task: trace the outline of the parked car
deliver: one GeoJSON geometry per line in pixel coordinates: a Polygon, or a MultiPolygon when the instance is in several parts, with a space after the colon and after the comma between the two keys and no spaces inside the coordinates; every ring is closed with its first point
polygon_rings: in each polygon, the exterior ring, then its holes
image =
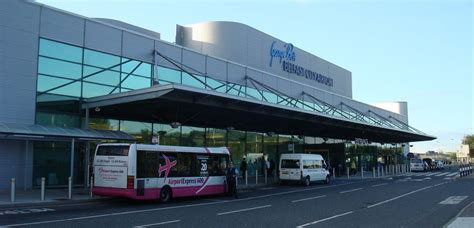
{"type": "Polygon", "coordinates": [[[426,169],[425,165],[424,164],[423,160],[422,160],[418,158],[414,158],[410,160],[410,170],[413,171],[425,171],[426,169]]]}

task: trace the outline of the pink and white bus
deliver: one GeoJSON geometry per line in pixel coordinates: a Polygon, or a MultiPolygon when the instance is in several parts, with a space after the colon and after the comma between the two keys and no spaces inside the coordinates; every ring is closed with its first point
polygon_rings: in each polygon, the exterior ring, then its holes
{"type": "Polygon", "coordinates": [[[168,202],[173,197],[198,196],[225,193],[225,170],[230,154],[227,147],[191,147],[133,144],[107,143],[109,144],[99,144],[96,149],[94,160],[94,180],[92,190],[93,194],[104,196],[116,196],[142,200],[158,199],[163,202],[168,202]]]}

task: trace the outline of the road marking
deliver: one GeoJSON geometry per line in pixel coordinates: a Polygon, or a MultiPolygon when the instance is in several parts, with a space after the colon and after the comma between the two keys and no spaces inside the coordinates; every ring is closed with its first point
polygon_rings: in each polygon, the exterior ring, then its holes
{"type": "Polygon", "coordinates": [[[211,205],[218,204],[233,202],[247,201],[255,199],[263,198],[294,193],[299,192],[309,191],[319,189],[329,188],[360,183],[364,182],[349,182],[351,183],[337,184],[329,186],[310,188],[299,190],[289,191],[259,196],[240,199],[229,201],[213,202],[192,204],[188,205],[176,206],[160,208],[146,209],[142,210],[126,211],[122,212],[105,214],[89,216],[80,217],[76,217],[64,219],[51,220],[35,222],[5,225],[11,227],[31,225],[44,224],[60,222],[72,221],[81,220],[114,216],[129,214],[158,211],[174,209],[194,207],[211,205]]]}
{"type": "Polygon", "coordinates": [[[348,212],[337,215],[333,216],[323,219],[301,225],[297,226],[297,228],[301,228],[307,226],[312,225],[325,221],[333,219],[339,217],[353,213],[353,211],[348,212]]]}
{"type": "Polygon", "coordinates": [[[343,194],[355,191],[361,190],[364,188],[357,188],[355,189],[348,190],[346,191],[342,191],[338,193],[343,194]]]}
{"type": "Polygon", "coordinates": [[[388,183],[383,183],[381,184],[373,185],[370,187],[377,187],[385,185],[388,185],[388,183]]]}
{"type": "Polygon", "coordinates": [[[441,172],[443,173],[440,173],[436,175],[434,175],[438,177],[443,176],[448,174],[450,173],[445,172],[441,172]]]}
{"type": "Polygon", "coordinates": [[[291,201],[292,203],[304,201],[315,199],[322,198],[326,197],[326,195],[322,195],[320,196],[312,197],[303,199],[295,200],[291,201]]]}
{"type": "Polygon", "coordinates": [[[219,213],[217,214],[218,216],[223,215],[225,215],[235,213],[248,211],[260,209],[270,207],[273,205],[264,205],[266,206],[262,206],[250,208],[238,210],[226,212],[219,213]]]}
{"type": "Polygon", "coordinates": [[[29,208],[27,209],[12,209],[8,210],[0,211],[0,216],[7,215],[28,214],[37,213],[47,212],[51,212],[56,210],[49,208],[29,208]]]}
{"type": "Polygon", "coordinates": [[[457,172],[453,172],[455,173],[452,173],[448,175],[445,175],[449,177],[455,176],[460,174],[457,172]]]}
{"type": "Polygon", "coordinates": [[[173,221],[159,222],[161,223],[148,224],[144,225],[134,226],[134,228],[139,228],[151,226],[155,226],[168,224],[173,223],[179,222],[182,220],[171,220],[173,221]]]}
{"type": "Polygon", "coordinates": [[[435,186],[429,186],[416,190],[412,191],[401,195],[384,201],[371,205],[370,205],[366,208],[370,208],[384,204],[392,201],[415,193],[421,191],[434,187],[435,186]]]}
{"type": "Polygon", "coordinates": [[[468,197],[469,196],[451,196],[444,200],[439,203],[440,204],[448,204],[452,205],[454,204],[458,204],[468,197]]]}
{"type": "Polygon", "coordinates": [[[432,176],[438,173],[430,173],[426,175],[425,176],[429,177],[427,176],[432,176]]]}

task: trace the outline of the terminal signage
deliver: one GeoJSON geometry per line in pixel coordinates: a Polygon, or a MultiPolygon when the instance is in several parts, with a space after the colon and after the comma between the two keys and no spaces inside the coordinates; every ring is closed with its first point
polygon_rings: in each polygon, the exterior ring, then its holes
{"type": "Polygon", "coordinates": [[[332,87],[333,85],[333,79],[331,78],[316,72],[314,72],[299,65],[295,64],[296,60],[296,54],[293,49],[293,44],[289,43],[284,44],[282,49],[279,49],[276,44],[276,41],[273,41],[271,45],[270,52],[270,61],[269,66],[272,67],[273,62],[274,58],[279,60],[283,71],[311,80],[313,80],[319,83],[332,87]]]}

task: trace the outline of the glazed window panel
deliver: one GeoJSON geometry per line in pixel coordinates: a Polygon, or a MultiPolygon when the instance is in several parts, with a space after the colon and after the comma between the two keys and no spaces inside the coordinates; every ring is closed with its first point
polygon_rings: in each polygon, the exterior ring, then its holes
{"type": "Polygon", "coordinates": [[[192,76],[186,73],[183,73],[182,76],[182,84],[198,88],[205,88],[205,78],[201,76],[194,75],[192,76]]]}
{"type": "Polygon", "coordinates": [[[118,86],[120,82],[120,75],[118,72],[112,71],[104,70],[100,68],[84,66],[84,73],[83,73],[85,78],[83,80],[86,82],[91,82],[109,85],[112,86],[118,86]]]}
{"type": "Polygon", "coordinates": [[[120,70],[120,66],[116,66],[120,64],[120,57],[103,53],[86,49],[85,48],[84,55],[84,64],[103,68],[111,68],[113,65],[114,67],[111,69],[119,71],[120,70]]]}
{"type": "Polygon", "coordinates": [[[124,80],[122,84],[122,88],[123,87],[131,89],[138,89],[150,87],[151,83],[151,79],[132,75],[129,75],[127,78],[127,74],[122,74],[122,80],[124,80]]]}
{"type": "Polygon", "coordinates": [[[159,81],[164,81],[172,83],[181,83],[181,72],[176,70],[171,69],[164,67],[158,67],[157,72],[157,74],[159,81]]]}
{"type": "Polygon", "coordinates": [[[151,77],[151,64],[146,63],[134,60],[127,62],[127,61],[131,59],[123,58],[122,59],[122,69],[121,67],[122,73],[124,73],[131,74],[146,77],[151,77]]]}
{"type": "Polygon", "coordinates": [[[247,97],[259,100],[262,100],[263,99],[261,94],[260,94],[258,90],[253,88],[247,87],[246,91],[247,97]]]}
{"type": "Polygon", "coordinates": [[[308,110],[314,111],[314,103],[309,102],[307,101],[303,101],[304,104],[303,109],[308,110]]]}
{"type": "MultiPolygon", "coordinates": [[[[84,82],[83,85],[83,97],[86,98],[95,97],[104,95],[108,95],[114,88],[115,87],[109,86],[99,85],[91,83],[84,82]]],[[[119,91],[117,88],[114,92],[114,93],[118,93],[119,91]]]]}
{"type": "Polygon", "coordinates": [[[79,63],[83,62],[82,61],[82,49],[74,46],[61,43],[52,41],[45,39],[40,39],[40,47],[39,54],[43,56],[46,56],[61,59],[79,63]]]}
{"type": "Polygon", "coordinates": [[[80,82],[73,82],[73,80],[57,78],[43,75],[39,75],[38,78],[38,82],[37,91],[40,92],[46,92],[52,94],[57,94],[78,97],[80,97],[81,93],[80,94],[81,87],[80,82]]]}
{"type": "Polygon", "coordinates": [[[81,77],[81,65],[62,61],[43,57],[39,57],[38,73],[68,78],[76,79],[81,77]]]}
{"type": "Polygon", "coordinates": [[[152,74],[151,68],[152,70],[151,64],[146,63],[142,63],[134,72],[133,74],[146,77],[151,77],[151,72],[152,74]]]}
{"type": "Polygon", "coordinates": [[[277,103],[277,95],[273,93],[269,92],[263,91],[263,94],[264,96],[267,101],[267,102],[272,103],[277,103]]]}
{"type": "Polygon", "coordinates": [[[206,80],[206,84],[208,85],[207,89],[213,90],[224,93],[226,92],[226,87],[225,83],[220,82],[214,79],[207,77],[206,80]]]}

